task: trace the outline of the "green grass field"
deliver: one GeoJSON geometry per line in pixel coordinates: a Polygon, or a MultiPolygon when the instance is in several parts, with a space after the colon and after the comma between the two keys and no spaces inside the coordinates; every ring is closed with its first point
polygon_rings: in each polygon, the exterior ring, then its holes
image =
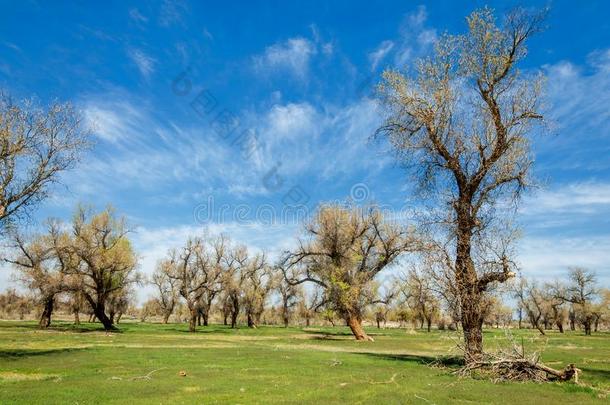
{"type": "MultiPolygon", "coordinates": [[[[557,369],[572,361],[583,370],[582,381],[593,388],[567,383],[497,383],[453,376],[450,371],[457,366],[433,367],[428,364],[438,356],[451,357],[457,335],[453,332],[430,332],[370,329],[376,342],[355,342],[344,328],[295,328],[263,327],[253,330],[245,328],[233,330],[220,326],[200,327],[197,334],[186,333],[187,325],[168,325],[125,323],[120,326],[122,332],[109,334],[99,330],[99,324],[85,324],[78,328],[60,323],[45,331],[38,330],[33,322],[0,321],[0,403],[64,403],[77,404],[100,403],[160,404],[191,403],[409,403],[417,404],[478,403],[518,404],[531,403],[575,404],[608,403],[602,394],[610,389],[610,333],[598,333],[588,338],[578,331],[561,335],[550,331],[542,359],[557,369]]],[[[504,332],[495,330],[485,332],[486,347],[492,348],[505,342],[504,332]]],[[[529,346],[542,344],[534,331],[515,331],[529,346]]]]}

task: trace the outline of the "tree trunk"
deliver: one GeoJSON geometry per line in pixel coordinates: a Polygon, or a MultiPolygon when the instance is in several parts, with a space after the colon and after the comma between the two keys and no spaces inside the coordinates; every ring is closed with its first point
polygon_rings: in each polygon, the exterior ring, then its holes
{"type": "Polygon", "coordinates": [[[592,331],[591,325],[592,327],[592,321],[590,317],[588,316],[586,316],[583,322],[584,329],[585,331],[585,335],[591,335],[592,331]]]}
{"type": "Polygon", "coordinates": [[[427,332],[430,332],[431,330],[431,319],[427,319],[427,332]]]}
{"type": "Polygon", "coordinates": [[[310,317],[306,317],[306,326],[309,327],[310,325],[310,317]]]}
{"type": "Polygon", "coordinates": [[[356,339],[360,341],[375,341],[371,337],[367,335],[363,328],[361,324],[361,320],[356,316],[352,315],[347,315],[346,322],[350,328],[356,339]]]}
{"type": "Polygon", "coordinates": [[[376,319],[377,329],[380,329],[380,320],[378,319],[376,319]]]}
{"type": "Polygon", "coordinates": [[[163,317],[163,324],[167,324],[169,320],[169,318],[171,314],[170,312],[166,312],[163,317]]]}
{"type": "Polygon", "coordinates": [[[561,321],[557,321],[556,324],[560,333],[564,333],[563,323],[561,321]]]}
{"type": "Polygon", "coordinates": [[[254,320],[254,318],[250,312],[248,310],[247,317],[247,326],[250,328],[256,328],[256,324],[254,320]]]}
{"type": "Polygon", "coordinates": [[[102,324],[105,330],[107,331],[116,330],[111,320],[105,313],[104,306],[102,305],[97,305],[95,309],[94,307],[95,316],[102,324]]]}
{"type": "Polygon", "coordinates": [[[202,324],[202,317],[201,312],[198,312],[197,317],[197,326],[201,326],[202,324]]]}
{"type": "Polygon", "coordinates": [[[223,325],[227,326],[228,324],[228,314],[225,310],[225,312],[223,312],[223,325]]]}
{"type": "Polygon", "coordinates": [[[39,327],[42,329],[46,329],[51,323],[51,318],[54,307],[54,296],[44,298],[44,305],[43,309],[39,323],[39,327]]]}
{"type": "Polygon", "coordinates": [[[192,309],[190,310],[189,327],[189,332],[195,332],[196,330],[198,314],[198,312],[196,309],[192,309]]]}
{"type": "Polygon", "coordinates": [[[74,324],[76,325],[80,325],[79,311],[77,310],[75,311],[74,312],[74,324]]]}
{"type": "Polygon", "coordinates": [[[202,314],[203,324],[203,326],[209,326],[209,309],[205,310],[204,310],[202,314]]]}
{"type": "Polygon", "coordinates": [[[116,324],[119,324],[122,316],[123,314],[123,312],[119,312],[116,320],[116,324]]]}

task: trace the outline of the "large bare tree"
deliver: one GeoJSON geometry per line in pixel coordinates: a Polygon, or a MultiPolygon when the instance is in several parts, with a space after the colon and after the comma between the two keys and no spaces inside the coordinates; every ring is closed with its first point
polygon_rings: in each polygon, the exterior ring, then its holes
{"type": "Polygon", "coordinates": [[[454,283],[458,290],[460,313],[465,342],[465,358],[468,363],[481,357],[483,347],[482,324],[483,320],[481,304],[484,293],[490,284],[506,282],[512,275],[509,257],[503,256],[497,260],[486,257],[488,235],[503,227],[506,209],[497,211],[498,204],[517,202],[522,190],[530,184],[529,175],[533,161],[529,146],[529,135],[542,117],[539,111],[541,80],[538,76],[520,74],[516,64],[526,55],[526,42],[540,27],[542,15],[533,15],[519,9],[507,15],[501,24],[497,23],[491,10],[483,9],[472,13],[467,19],[468,31],[463,35],[445,35],[439,39],[431,56],[418,61],[415,72],[384,71],[380,92],[387,112],[386,120],[379,132],[386,135],[401,157],[419,178],[422,194],[432,205],[430,210],[441,214],[427,220],[437,225],[432,232],[435,238],[445,238],[453,242],[452,264],[454,283]]]}
{"type": "Polygon", "coordinates": [[[281,265],[288,283],[295,285],[310,281],[324,290],[324,299],[346,322],[357,340],[372,340],[362,328],[362,320],[366,306],[377,302],[374,279],[383,270],[394,263],[401,254],[417,248],[417,243],[410,231],[402,227],[385,221],[381,212],[375,209],[362,209],[355,207],[344,207],[337,205],[327,205],[321,207],[305,229],[305,238],[300,240],[297,249],[287,253],[281,265]]]}
{"type": "Polygon", "coordinates": [[[0,91],[0,234],[3,234],[7,226],[16,219],[28,214],[30,208],[48,195],[50,185],[58,181],[60,173],[74,166],[84,149],[88,147],[89,132],[84,126],[81,114],[69,104],[53,103],[45,109],[36,107],[33,102],[14,102],[10,96],[0,91]]]}

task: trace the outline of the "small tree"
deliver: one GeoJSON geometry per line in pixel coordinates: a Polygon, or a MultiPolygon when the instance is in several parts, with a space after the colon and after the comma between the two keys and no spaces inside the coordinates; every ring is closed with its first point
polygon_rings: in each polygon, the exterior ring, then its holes
{"type": "Polygon", "coordinates": [[[569,280],[564,291],[559,293],[559,297],[565,301],[572,303],[574,308],[575,316],[583,326],[586,335],[591,335],[592,327],[595,317],[592,310],[594,305],[594,300],[597,298],[599,291],[597,284],[597,278],[594,272],[580,267],[574,267],[569,270],[569,280]]]}
{"type": "Polygon", "coordinates": [[[161,314],[163,323],[167,324],[169,319],[173,312],[177,302],[179,294],[178,287],[178,279],[171,277],[172,261],[165,259],[158,262],[155,270],[151,278],[151,283],[156,287],[156,296],[157,306],[161,314]]]}
{"type": "Polygon", "coordinates": [[[324,290],[324,299],[346,322],[357,340],[371,340],[362,327],[363,312],[366,306],[376,302],[374,279],[384,269],[392,264],[401,253],[416,249],[415,239],[409,231],[398,226],[385,222],[381,213],[374,209],[363,210],[332,205],[327,205],[320,208],[311,222],[306,226],[304,239],[300,240],[297,250],[287,253],[281,265],[288,283],[295,285],[310,281],[324,290]]]}
{"type": "Polygon", "coordinates": [[[431,283],[431,279],[413,269],[408,272],[406,278],[401,283],[400,291],[402,295],[404,303],[411,309],[413,316],[420,321],[420,328],[423,328],[424,322],[426,323],[427,331],[430,332],[432,323],[440,314],[440,305],[438,300],[434,293],[431,283]]]}
{"type": "Polygon", "coordinates": [[[288,327],[291,318],[293,314],[293,310],[297,305],[302,294],[301,287],[289,284],[282,275],[276,280],[277,290],[281,300],[281,305],[280,309],[282,321],[283,321],[284,327],[288,327]]]}
{"type": "Polygon", "coordinates": [[[40,328],[47,328],[51,323],[51,319],[55,304],[56,296],[65,290],[65,277],[63,263],[56,258],[54,247],[56,243],[55,238],[59,237],[56,224],[49,223],[50,231],[48,235],[40,235],[33,237],[28,243],[21,235],[14,235],[13,239],[17,257],[13,259],[4,259],[12,264],[19,273],[19,278],[24,285],[34,293],[41,308],[39,324],[40,328]]]}

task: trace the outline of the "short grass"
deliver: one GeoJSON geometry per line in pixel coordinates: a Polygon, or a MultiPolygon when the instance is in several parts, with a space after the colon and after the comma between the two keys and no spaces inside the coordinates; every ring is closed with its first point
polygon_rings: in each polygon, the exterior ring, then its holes
{"type": "MultiPolygon", "coordinates": [[[[168,325],[128,323],[120,325],[121,332],[109,334],[99,330],[99,324],[85,324],[78,328],[62,322],[47,331],[38,330],[33,322],[0,321],[0,403],[80,404],[107,403],[152,404],[209,403],[314,403],[447,404],[474,403],[515,404],[608,403],[602,394],[610,389],[610,333],[600,333],[587,337],[578,332],[549,333],[543,359],[557,369],[572,361],[583,370],[582,380],[593,388],[566,383],[492,383],[488,381],[454,377],[451,356],[457,335],[453,332],[434,331],[430,333],[392,329],[370,330],[376,342],[355,342],[346,328],[297,328],[261,327],[254,330],[243,328],[232,330],[223,326],[200,327],[196,334],[188,333],[185,325],[172,324],[168,325]],[[432,367],[428,363],[439,357],[444,359],[445,367],[432,367]]],[[[515,337],[530,347],[538,347],[543,343],[533,331],[514,331],[515,337]]],[[[485,344],[491,349],[505,341],[504,331],[490,330],[485,332],[485,344]]]]}

